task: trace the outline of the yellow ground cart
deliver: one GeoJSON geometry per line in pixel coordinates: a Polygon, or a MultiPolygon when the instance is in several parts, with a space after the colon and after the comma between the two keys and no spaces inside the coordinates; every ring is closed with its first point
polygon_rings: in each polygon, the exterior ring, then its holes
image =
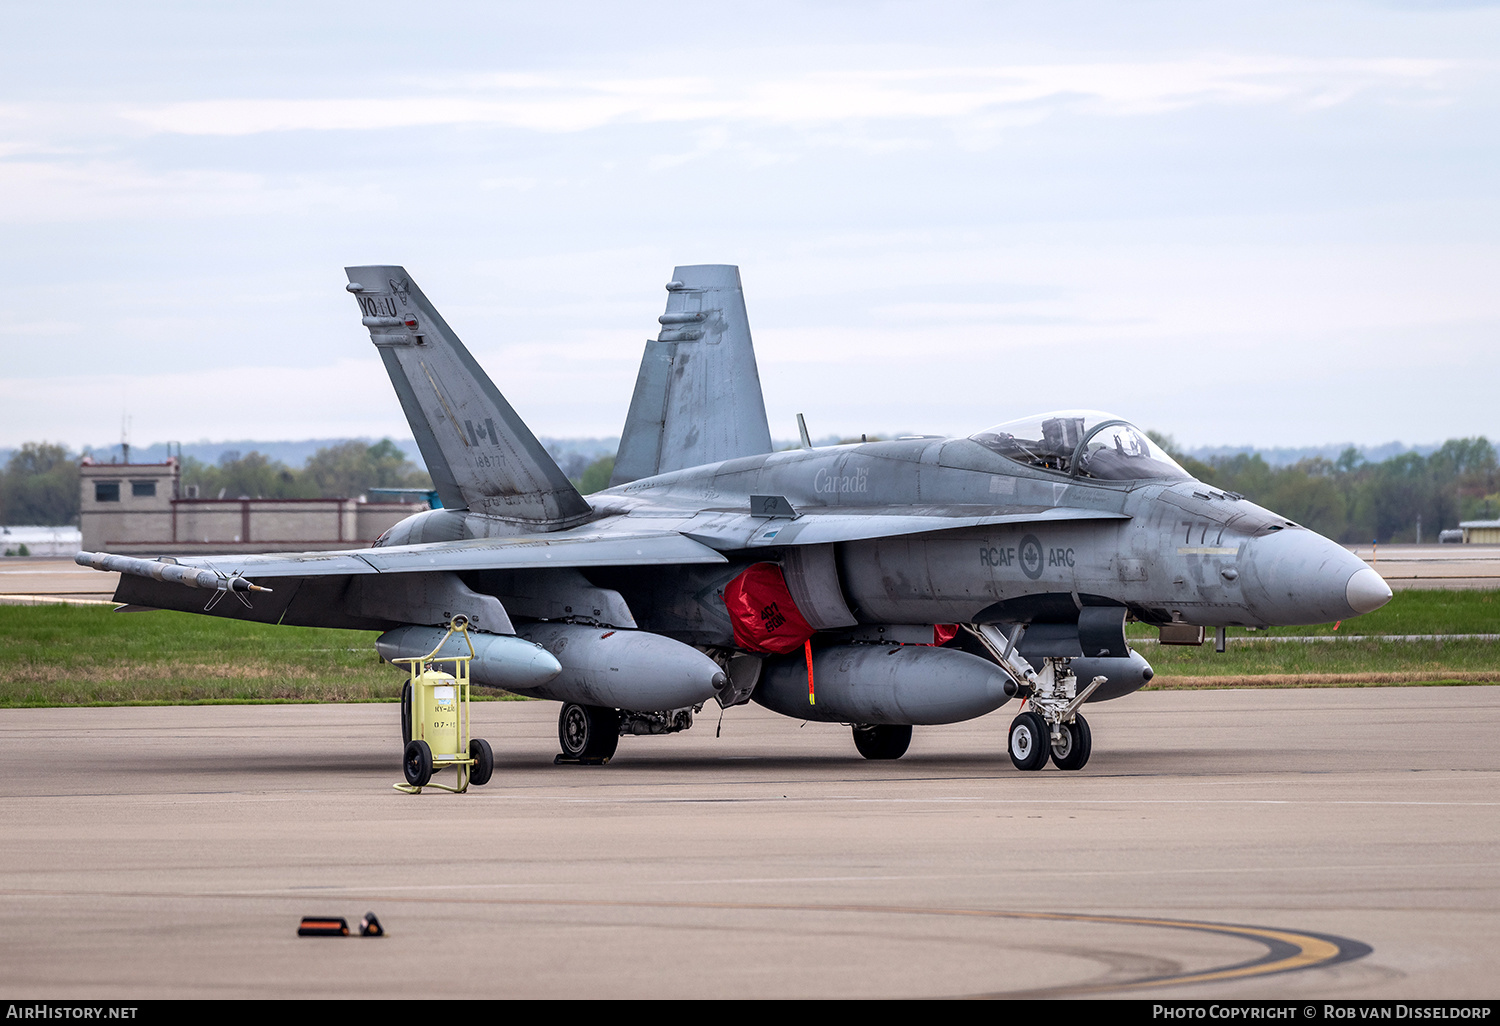
{"type": "Polygon", "coordinates": [[[408,666],[409,678],[402,695],[403,738],[405,742],[403,761],[406,783],[392,785],[402,792],[417,794],[427,785],[454,793],[464,793],[470,784],[485,785],[493,773],[492,747],[483,739],[471,738],[470,693],[470,663],[475,653],[464,616],[455,616],[446,635],[427,656],[393,659],[394,664],[408,666]],[[438,655],[456,634],[462,638],[467,654],[438,655]],[[435,772],[453,768],[457,778],[453,786],[431,782],[435,772]]]}

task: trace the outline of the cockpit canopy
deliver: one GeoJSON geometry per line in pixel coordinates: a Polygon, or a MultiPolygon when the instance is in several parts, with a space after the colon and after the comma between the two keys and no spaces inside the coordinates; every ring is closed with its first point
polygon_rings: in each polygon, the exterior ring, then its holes
{"type": "Polygon", "coordinates": [[[1009,459],[1028,466],[1064,472],[1074,476],[1104,480],[1189,479],[1190,475],[1137,427],[1113,415],[1099,411],[1073,410],[1044,414],[1000,424],[971,436],[973,440],[1009,459]]]}

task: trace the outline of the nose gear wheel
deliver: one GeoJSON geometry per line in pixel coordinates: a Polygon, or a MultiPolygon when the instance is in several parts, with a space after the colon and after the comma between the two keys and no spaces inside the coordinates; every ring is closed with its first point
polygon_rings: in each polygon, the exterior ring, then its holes
{"type": "Polygon", "coordinates": [[[1010,728],[1008,748],[1011,759],[1016,768],[1024,771],[1039,770],[1045,766],[1048,756],[1048,730],[1045,720],[1037,713],[1029,711],[1020,714],[1013,721],[1010,728]]]}
{"type": "Polygon", "coordinates": [[[1061,770],[1080,770],[1087,762],[1091,753],[1091,732],[1087,722],[1082,715],[1076,715],[1073,723],[1060,724],[1058,736],[1051,740],[1050,750],[1053,763],[1061,770]]]}

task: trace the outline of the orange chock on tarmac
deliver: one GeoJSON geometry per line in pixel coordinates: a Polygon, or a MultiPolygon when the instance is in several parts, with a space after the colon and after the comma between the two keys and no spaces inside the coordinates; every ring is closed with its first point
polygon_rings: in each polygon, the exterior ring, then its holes
{"type": "Polygon", "coordinates": [[[336,917],[316,916],[318,917],[303,917],[297,932],[299,936],[348,936],[350,932],[347,921],[341,917],[336,917]]]}

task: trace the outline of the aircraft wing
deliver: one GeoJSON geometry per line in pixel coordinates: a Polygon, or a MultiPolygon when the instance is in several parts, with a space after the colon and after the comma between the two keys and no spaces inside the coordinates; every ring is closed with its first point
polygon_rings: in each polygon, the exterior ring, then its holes
{"type": "Polygon", "coordinates": [[[1129,515],[1113,511],[1070,507],[986,507],[983,513],[943,506],[924,511],[905,506],[886,509],[831,510],[814,508],[800,510],[795,518],[769,518],[740,513],[705,514],[679,530],[691,539],[718,548],[754,548],[856,541],[990,525],[1088,520],[1129,520],[1129,515]]]}
{"type": "Polygon", "coordinates": [[[210,555],[177,558],[179,565],[240,574],[252,580],[418,572],[567,567],[709,563],[725,563],[725,556],[674,531],[618,532],[603,533],[563,532],[329,552],[210,555]]]}
{"type": "Polygon", "coordinates": [[[127,608],[180,610],[271,623],[383,630],[395,623],[389,615],[349,605],[355,580],[400,582],[401,575],[438,572],[728,562],[723,555],[672,530],[631,531],[621,523],[613,530],[585,530],[329,552],[207,555],[176,558],[172,563],[99,553],[78,552],[75,562],[122,573],[114,598],[127,608]],[[239,601],[221,601],[225,589],[236,593],[239,601]]]}

